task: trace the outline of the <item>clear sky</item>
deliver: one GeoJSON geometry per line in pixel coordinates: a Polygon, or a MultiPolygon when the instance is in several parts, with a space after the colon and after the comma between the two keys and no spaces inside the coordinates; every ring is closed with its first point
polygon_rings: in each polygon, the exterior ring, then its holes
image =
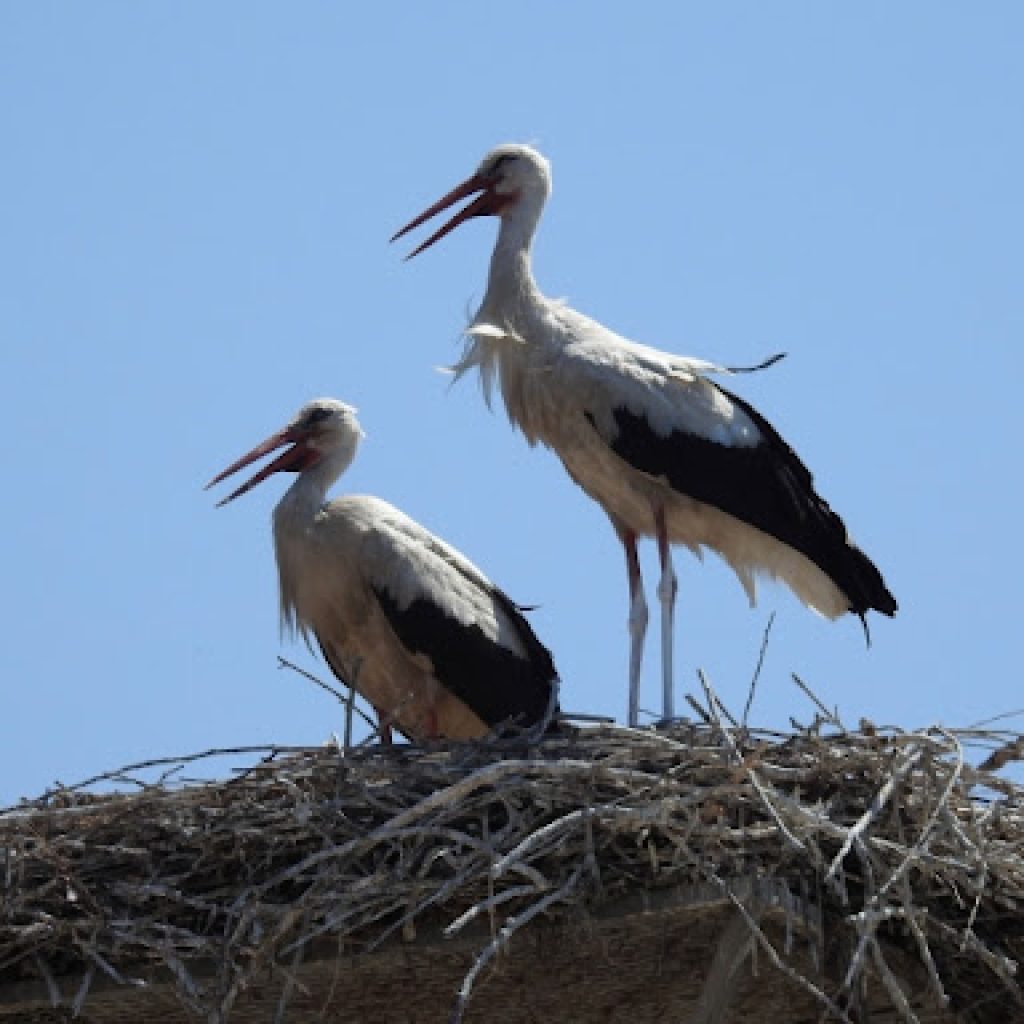
{"type": "MultiPolygon", "coordinates": [[[[776,726],[813,713],[789,677],[795,671],[850,722],[962,725],[1021,706],[1021,487],[1024,188],[1024,6],[1014,2],[698,3],[117,3],[0,5],[0,303],[3,465],[0,804],[137,759],[246,742],[319,743],[342,724],[331,698],[276,666],[278,653],[327,673],[304,648],[280,637],[269,516],[287,481],[279,477],[221,511],[201,485],[318,394],[357,404],[368,438],[341,488],[384,496],[459,547],[521,603],[540,605],[531,619],[561,668],[566,708],[625,715],[627,598],[621,553],[602,512],[572,484],[551,452],[530,449],[469,380],[451,390],[434,368],[458,357],[460,327],[480,296],[496,224],[477,220],[407,265],[389,234],[467,174],[486,150],[502,141],[533,141],[553,160],[555,189],[535,249],[540,285],[637,341],[734,365],[787,351],[779,366],[729,385],[758,405],[812,468],[820,489],[881,569],[902,607],[895,621],[873,618],[870,650],[855,618],[831,624],[807,612],[781,586],[765,585],[756,611],[722,563],[678,551],[677,689],[694,693],[700,666],[729,706],[741,710],[769,612],[778,613],[751,719],[776,726]]],[[[659,708],[657,616],[648,639],[642,705],[659,708]]],[[[656,561],[648,543],[644,561],[652,604],[656,561]]]]}

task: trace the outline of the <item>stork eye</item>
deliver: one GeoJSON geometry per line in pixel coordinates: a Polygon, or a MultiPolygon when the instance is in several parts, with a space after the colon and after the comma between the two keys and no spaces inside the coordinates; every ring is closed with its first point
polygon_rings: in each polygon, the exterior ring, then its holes
{"type": "Polygon", "coordinates": [[[322,408],[318,408],[311,411],[307,417],[307,423],[310,425],[314,425],[322,422],[331,416],[330,410],[322,408]]]}
{"type": "Polygon", "coordinates": [[[513,154],[505,154],[496,158],[493,163],[491,169],[491,173],[493,174],[497,173],[504,163],[506,164],[518,158],[513,154]]]}

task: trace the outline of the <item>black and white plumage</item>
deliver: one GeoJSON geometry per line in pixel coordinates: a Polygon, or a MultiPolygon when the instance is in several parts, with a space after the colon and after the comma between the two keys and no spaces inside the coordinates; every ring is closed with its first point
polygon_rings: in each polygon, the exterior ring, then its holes
{"type": "Polygon", "coordinates": [[[389,503],[371,496],[345,496],[325,503],[326,492],[351,463],[363,434],[352,407],[332,399],[319,399],[306,404],[287,425],[215,477],[208,487],[283,446],[292,446],[219,503],[226,504],[279,470],[300,474],[274,510],[273,522],[283,625],[307,638],[313,634],[335,676],[356,688],[377,710],[385,737],[392,724],[411,739],[480,737],[505,722],[525,727],[539,722],[552,705],[557,679],[551,656],[534,634],[518,607],[465,557],[389,503]]]}
{"type": "Polygon", "coordinates": [[[509,417],[531,444],[541,442],[558,453],[572,479],[604,507],[625,549],[630,596],[629,630],[631,637],[629,723],[637,723],[640,662],[648,616],[635,546],[639,535],[656,537],[662,572],[658,590],[662,611],[663,711],[672,718],[672,621],[677,584],[669,544],[681,543],[699,555],[704,547],[717,551],[735,571],[753,604],[757,575],[783,579],[805,604],[831,619],[849,611],[863,617],[871,608],[891,616],[898,608],[875,565],[850,541],[843,522],[814,490],[811,474],[776,431],[750,405],[713,381],[709,375],[729,373],[723,366],[638,345],[539,291],[532,274],[530,253],[533,237],[551,187],[548,161],[531,147],[509,144],[487,153],[474,174],[394,235],[394,240],[463,198],[476,197],[409,255],[416,255],[472,216],[493,215],[501,220],[484,299],[469,328],[466,353],[454,369],[457,376],[477,366],[487,398],[497,376],[509,417]]]}

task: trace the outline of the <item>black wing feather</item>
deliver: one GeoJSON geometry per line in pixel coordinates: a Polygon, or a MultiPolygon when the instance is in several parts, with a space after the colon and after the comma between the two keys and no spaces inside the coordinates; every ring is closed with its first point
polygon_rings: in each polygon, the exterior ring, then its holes
{"type": "Polygon", "coordinates": [[[741,409],[758,427],[763,439],[754,446],[730,446],[684,431],[675,431],[664,437],[655,432],[645,418],[621,406],[613,411],[619,434],[609,443],[613,451],[633,467],[652,476],[666,479],[674,490],[716,508],[772,536],[803,554],[829,576],[846,596],[852,611],[861,616],[870,608],[892,616],[898,607],[876,566],[849,539],[843,521],[814,490],[812,474],[769,422],[746,402],[718,385],[720,391],[741,409]]]}
{"type": "Polygon", "coordinates": [[[431,601],[422,598],[414,600],[403,610],[384,588],[372,587],[381,609],[399,640],[410,653],[426,655],[430,659],[437,680],[463,702],[491,728],[510,721],[526,728],[542,719],[549,706],[552,688],[556,683],[556,672],[550,652],[543,646],[513,602],[496,587],[488,594],[513,624],[527,655],[525,659],[495,642],[477,625],[464,626],[431,601]]]}

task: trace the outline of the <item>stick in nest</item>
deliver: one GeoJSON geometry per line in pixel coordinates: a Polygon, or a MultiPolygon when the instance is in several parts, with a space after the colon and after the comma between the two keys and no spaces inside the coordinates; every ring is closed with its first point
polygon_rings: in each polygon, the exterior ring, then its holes
{"type": "Polygon", "coordinates": [[[743,728],[747,728],[748,717],[754,698],[757,683],[761,673],[769,640],[769,636],[775,619],[774,610],[769,617],[764,632],[758,657],[752,678],[750,683],[748,697],[744,709],[741,722],[743,728]]]}

